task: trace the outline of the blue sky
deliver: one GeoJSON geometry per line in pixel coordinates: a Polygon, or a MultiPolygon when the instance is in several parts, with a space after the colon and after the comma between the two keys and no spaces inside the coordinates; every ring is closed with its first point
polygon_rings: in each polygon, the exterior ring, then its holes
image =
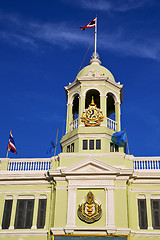
{"type": "MultiPolygon", "coordinates": [[[[124,100],[122,106],[122,128],[126,128],[129,143],[130,153],[136,156],[160,156],[160,150],[159,140],[160,132],[159,122],[160,116],[160,105],[159,101],[160,89],[160,0],[154,0],[87,0],[22,0],[0,0],[0,7],[0,157],[5,157],[10,130],[12,129],[17,149],[17,157],[10,152],[9,157],[13,158],[40,157],[51,157],[46,153],[52,139],[55,143],[57,128],[59,129],[59,142],[65,131],[66,105],[66,98],[64,88],[69,82],[73,82],[80,69],[82,61],[95,31],[91,28],[83,32],[78,28],[86,24],[98,14],[98,52],[103,65],[111,71],[117,81],[124,85],[124,100]]],[[[94,49],[93,43],[82,66],[88,65],[91,55],[94,49]]],[[[58,145],[58,154],[61,146],[58,145]]]]}

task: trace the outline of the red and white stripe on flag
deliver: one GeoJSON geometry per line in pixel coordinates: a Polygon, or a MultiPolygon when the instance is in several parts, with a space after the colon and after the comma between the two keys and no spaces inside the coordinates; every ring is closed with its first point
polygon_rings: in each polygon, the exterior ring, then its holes
{"type": "Polygon", "coordinates": [[[80,27],[81,30],[86,30],[84,29],[92,28],[96,26],[96,21],[97,17],[96,16],[93,20],[83,27],[80,27]]]}

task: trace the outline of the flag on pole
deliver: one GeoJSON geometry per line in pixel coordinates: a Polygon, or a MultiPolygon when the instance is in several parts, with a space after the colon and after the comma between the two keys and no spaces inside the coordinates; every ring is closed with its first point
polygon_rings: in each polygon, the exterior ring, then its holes
{"type": "Polygon", "coordinates": [[[7,149],[7,152],[11,151],[13,153],[17,154],[17,153],[16,149],[15,144],[12,133],[12,129],[10,132],[9,141],[7,149]]]}
{"type": "Polygon", "coordinates": [[[124,146],[126,142],[126,131],[124,130],[122,131],[120,131],[113,134],[111,139],[113,143],[114,143],[121,147],[125,147],[124,146]]]}
{"type": "Polygon", "coordinates": [[[84,30],[90,28],[96,27],[96,21],[97,17],[96,16],[93,20],[83,27],[80,27],[81,30],[84,30]]]}

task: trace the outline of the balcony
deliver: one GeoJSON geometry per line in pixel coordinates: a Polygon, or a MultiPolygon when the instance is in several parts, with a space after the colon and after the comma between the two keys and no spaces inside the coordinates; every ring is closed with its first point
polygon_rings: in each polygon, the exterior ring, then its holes
{"type": "Polygon", "coordinates": [[[115,132],[117,127],[117,122],[109,118],[107,118],[107,127],[114,130],[115,132]]]}
{"type": "Polygon", "coordinates": [[[141,158],[139,158],[133,162],[133,166],[135,170],[160,170],[160,159],[159,157],[155,158],[156,157],[151,158],[147,158],[148,157],[144,158],[139,159],[141,158]]]}
{"type": "Polygon", "coordinates": [[[76,119],[70,123],[70,131],[74,130],[74,129],[78,128],[78,118],[76,119]]]}
{"type": "Polygon", "coordinates": [[[8,165],[8,171],[46,171],[50,169],[51,169],[51,160],[49,159],[39,159],[41,160],[35,159],[15,159],[17,160],[13,159],[15,160],[9,160],[8,165]]]}
{"type": "MultiPolygon", "coordinates": [[[[114,130],[115,132],[117,127],[117,122],[109,118],[107,118],[107,127],[114,130]]],[[[74,129],[78,128],[78,118],[76,119],[70,123],[70,131],[74,130],[74,129]]]]}

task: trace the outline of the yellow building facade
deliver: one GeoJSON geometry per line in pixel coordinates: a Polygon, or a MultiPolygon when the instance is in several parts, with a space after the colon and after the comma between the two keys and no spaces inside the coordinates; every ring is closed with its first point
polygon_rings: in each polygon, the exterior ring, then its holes
{"type": "Polygon", "coordinates": [[[123,86],[120,82],[116,82],[113,75],[107,68],[103,67],[97,55],[94,55],[89,64],[80,71],[74,81],[65,87],[67,100],[66,132],[61,141],[62,152],[58,156],[44,159],[0,159],[0,201],[1,205],[0,220],[0,239],[27,240],[35,239],[76,240],[82,239],[96,240],[99,238],[106,240],[124,240],[129,239],[142,240],[152,238],[158,240],[160,237],[160,157],[143,157],[139,158],[132,155],[126,154],[126,148],[112,142],[112,135],[116,132],[121,131],[121,106],[123,99],[123,86]]]}

